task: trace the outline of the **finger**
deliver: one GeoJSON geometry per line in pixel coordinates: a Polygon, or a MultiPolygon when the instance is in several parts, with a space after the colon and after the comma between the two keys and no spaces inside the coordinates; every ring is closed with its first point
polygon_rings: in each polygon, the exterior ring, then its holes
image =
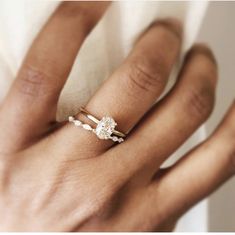
{"type": "Polygon", "coordinates": [[[141,121],[140,125],[136,128],[127,141],[120,145],[116,151],[119,151],[120,155],[124,156],[121,161],[125,161],[128,166],[137,167],[137,169],[144,166],[147,172],[146,176],[151,177],[160,166],[186,139],[207,119],[211,112],[213,107],[215,88],[217,73],[216,65],[212,59],[212,55],[208,48],[202,45],[197,45],[189,52],[179,78],[179,81],[169,94],[141,121]]]}
{"type": "MultiPolygon", "coordinates": [[[[113,117],[118,124],[117,128],[123,132],[128,132],[152,105],[162,92],[166,84],[170,72],[179,52],[181,41],[181,26],[179,22],[171,19],[155,23],[147,32],[143,34],[141,38],[137,42],[132,51],[123,64],[104,84],[95,94],[87,104],[86,109],[96,116],[100,118],[106,115],[113,117]]],[[[97,143],[95,148],[107,149],[112,143],[111,141],[101,142],[102,141],[96,142],[96,135],[90,136],[90,132],[85,138],[92,138],[93,147],[97,143]]],[[[78,115],[79,119],[83,119],[83,115],[78,115]]]]}
{"type": "Polygon", "coordinates": [[[167,192],[170,197],[164,197],[162,207],[165,210],[169,212],[167,214],[175,217],[183,213],[200,200],[207,196],[233,175],[235,172],[235,101],[223,121],[212,136],[209,139],[189,153],[171,169],[168,173],[162,180],[160,184],[156,182],[151,185],[152,189],[158,187],[157,192],[167,192]]]}
{"type": "Polygon", "coordinates": [[[4,114],[7,118],[7,123],[11,123],[17,129],[15,134],[8,137],[12,140],[16,140],[24,142],[26,140],[22,136],[27,134],[27,140],[34,135],[45,133],[48,129],[51,123],[55,121],[56,109],[58,98],[71,69],[73,62],[82,43],[101,16],[109,4],[109,2],[64,2],[58,8],[52,16],[34,41],[25,59],[17,77],[10,91],[4,104],[3,110],[4,114]]]}

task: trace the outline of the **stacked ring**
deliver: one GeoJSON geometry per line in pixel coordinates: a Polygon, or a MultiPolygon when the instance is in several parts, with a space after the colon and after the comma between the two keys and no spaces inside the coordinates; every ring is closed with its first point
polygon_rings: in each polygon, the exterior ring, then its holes
{"type": "Polygon", "coordinates": [[[104,140],[110,139],[115,142],[119,142],[119,143],[123,142],[126,135],[119,131],[115,130],[115,128],[117,125],[117,124],[112,117],[106,116],[105,116],[101,119],[100,120],[88,112],[85,108],[81,107],[80,109],[81,113],[85,115],[88,119],[92,121],[96,124],[96,128],[93,128],[89,125],[84,123],[79,120],[76,119],[72,116],[69,117],[69,122],[75,123],[74,124],[75,126],[79,126],[85,129],[86,130],[91,131],[96,134],[96,136],[100,139],[106,139],[104,140]]]}

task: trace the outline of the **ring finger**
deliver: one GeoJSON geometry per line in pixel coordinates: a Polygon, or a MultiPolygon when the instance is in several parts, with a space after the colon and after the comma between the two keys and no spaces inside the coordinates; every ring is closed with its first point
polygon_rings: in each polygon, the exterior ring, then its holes
{"type": "MultiPolygon", "coordinates": [[[[128,132],[139,120],[154,103],[161,94],[166,84],[172,67],[179,53],[181,42],[181,25],[177,20],[167,19],[153,24],[140,38],[135,45],[133,50],[121,66],[103,85],[90,100],[86,106],[86,109],[96,116],[100,118],[105,115],[113,117],[118,124],[118,128],[123,132],[128,132]]],[[[80,141],[82,138],[89,139],[89,148],[91,148],[90,140],[96,152],[98,149],[102,151],[108,148],[113,142],[107,141],[100,144],[95,135],[91,135],[87,132],[80,132],[76,131],[76,135],[80,135],[80,141]]],[[[79,120],[84,118],[79,114],[79,120]]]]}

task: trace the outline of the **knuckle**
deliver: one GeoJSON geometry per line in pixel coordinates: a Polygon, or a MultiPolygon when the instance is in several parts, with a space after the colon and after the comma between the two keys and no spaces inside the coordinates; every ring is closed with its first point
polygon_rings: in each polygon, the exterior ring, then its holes
{"type": "Polygon", "coordinates": [[[214,105],[214,92],[212,88],[211,87],[203,86],[204,87],[196,88],[192,87],[191,89],[188,89],[185,99],[186,99],[187,110],[188,110],[192,117],[193,118],[195,117],[197,120],[204,121],[209,117],[213,109],[214,105]]]}
{"type": "Polygon", "coordinates": [[[41,97],[46,95],[50,93],[50,87],[48,86],[49,82],[50,76],[45,73],[39,69],[30,65],[25,65],[18,75],[18,81],[17,86],[18,84],[18,90],[23,94],[30,97],[41,97]]]}
{"type": "Polygon", "coordinates": [[[156,63],[152,64],[146,60],[144,59],[139,59],[137,60],[133,60],[133,61],[129,63],[128,67],[129,67],[127,74],[127,80],[128,84],[130,87],[138,92],[140,91],[155,93],[159,89],[163,89],[166,83],[166,78],[165,66],[161,59],[156,63]]]}

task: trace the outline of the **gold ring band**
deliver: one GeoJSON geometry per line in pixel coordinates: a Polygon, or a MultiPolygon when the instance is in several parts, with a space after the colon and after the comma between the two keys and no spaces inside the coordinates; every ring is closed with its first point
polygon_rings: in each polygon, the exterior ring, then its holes
{"type": "MultiPolygon", "coordinates": [[[[85,115],[88,119],[92,121],[96,124],[98,125],[100,122],[100,120],[96,117],[87,111],[84,107],[80,107],[80,112],[85,115]]],[[[113,130],[113,134],[120,137],[125,138],[126,136],[127,135],[119,131],[115,130],[113,130]]]]}

